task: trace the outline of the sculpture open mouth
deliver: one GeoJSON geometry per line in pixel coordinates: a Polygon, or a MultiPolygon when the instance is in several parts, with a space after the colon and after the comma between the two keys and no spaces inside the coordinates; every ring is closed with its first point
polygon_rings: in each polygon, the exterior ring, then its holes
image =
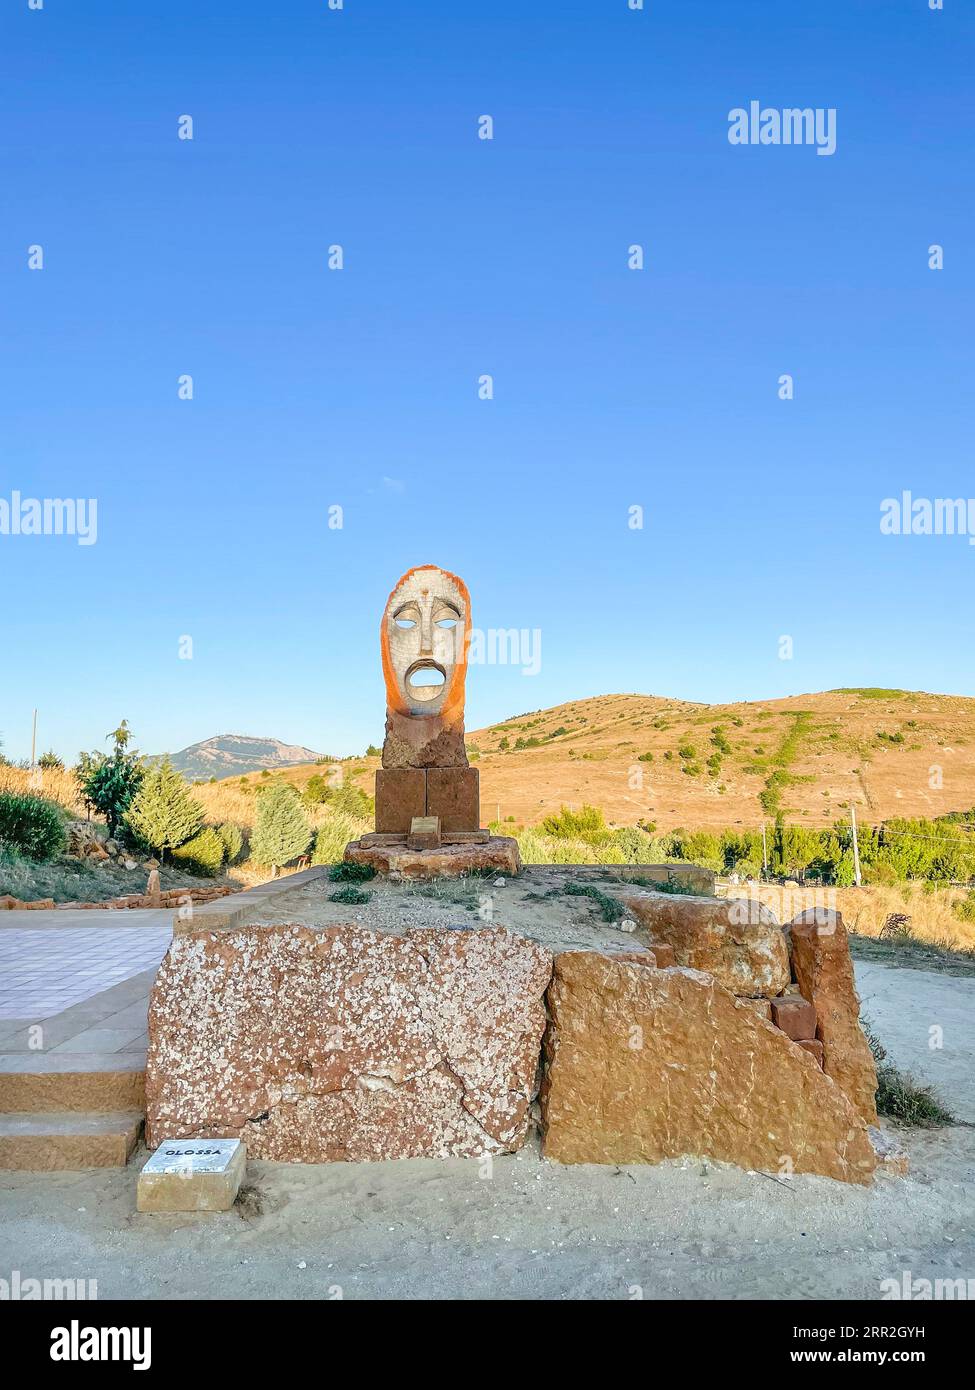
{"type": "Polygon", "coordinates": [[[409,666],[406,673],[406,684],[410,694],[415,699],[422,702],[434,700],[443,693],[446,679],[446,672],[442,666],[428,659],[423,659],[409,666]]]}

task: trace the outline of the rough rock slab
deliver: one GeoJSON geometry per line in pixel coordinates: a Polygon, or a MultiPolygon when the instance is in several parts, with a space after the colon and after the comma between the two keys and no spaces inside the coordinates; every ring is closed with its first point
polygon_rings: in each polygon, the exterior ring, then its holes
{"type": "Polygon", "coordinates": [[[544,999],[553,957],[542,947],[499,928],[468,931],[423,928],[397,935],[344,926],[316,929],[292,925],[237,928],[177,936],[158,973],[150,1002],[147,1077],[147,1142],[154,1147],[169,1136],[242,1138],[253,1158],[303,1162],[481,1155],[516,1150],[525,1140],[545,1018],[544,999]]]}
{"type": "Polygon", "coordinates": [[[672,945],[678,965],[708,972],[732,994],[770,997],[780,994],[791,981],[787,941],[773,914],[756,900],[712,898],[663,893],[643,892],[625,895],[624,906],[652,938],[672,945]]]}
{"type": "Polygon", "coordinates": [[[613,959],[595,951],[559,953],[548,997],[550,1020],[545,1039],[546,1067],[541,1091],[545,1157],[568,1163],[651,1163],[687,1155],[703,1156],[769,1172],[818,1173],[848,1182],[867,1183],[878,1163],[865,1126],[843,1093],[803,1050],[706,974],[679,967],[663,970],[613,959]]]}
{"type": "Polygon", "coordinates": [[[855,988],[854,974],[846,929],[841,914],[822,908],[811,908],[794,919],[785,930],[790,944],[793,971],[803,995],[815,1005],[817,1016],[816,1037],[823,1043],[825,1072],[843,1089],[867,1125],[877,1124],[876,1098],[877,1078],[873,1056],[859,1023],[860,1000],[855,988]]]}
{"type": "Polygon", "coordinates": [[[518,875],[522,866],[517,841],[512,837],[491,836],[486,842],[443,844],[439,850],[413,851],[402,845],[377,845],[360,841],[350,842],[345,849],[344,858],[346,862],[369,865],[381,874],[396,874],[406,879],[450,878],[482,873],[491,870],[506,875],[518,875]]]}

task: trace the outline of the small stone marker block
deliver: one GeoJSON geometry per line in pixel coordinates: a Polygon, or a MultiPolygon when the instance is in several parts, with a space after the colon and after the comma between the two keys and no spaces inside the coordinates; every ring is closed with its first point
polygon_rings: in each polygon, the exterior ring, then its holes
{"type": "Polygon", "coordinates": [[[441,835],[439,818],[435,816],[425,816],[412,818],[409,834],[407,838],[407,848],[411,850],[438,850],[441,845],[441,835]]]}
{"type": "Polygon", "coordinates": [[[427,775],[425,769],[403,768],[393,768],[376,771],[376,833],[409,834],[412,819],[426,815],[427,775]]]}
{"type": "Polygon", "coordinates": [[[815,1006],[809,1001],[798,995],[789,995],[771,999],[772,1022],[795,1041],[814,1040],[816,1035],[817,1017],[815,1006]]]}
{"type": "Polygon", "coordinates": [[[479,802],[479,773],[476,768],[452,767],[439,768],[431,767],[426,771],[426,815],[440,818],[442,832],[479,830],[480,813],[479,802]]]}
{"type": "Polygon", "coordinates": [[[824,1047],[822,1042],[814,1039],[798,1040],[798,1046],[815,1057],[820,1067],[824,1069],[824,1047]]]}
{"type": "Polygon", "coordinates": [[[137,1185],[137,1210],[145,1212],[227,1211],[234,1205],[246,1166],[246,1147],[239,1139],[188,1140],[174,1139],[161,1144],[142,1169],[137,1185]]]}

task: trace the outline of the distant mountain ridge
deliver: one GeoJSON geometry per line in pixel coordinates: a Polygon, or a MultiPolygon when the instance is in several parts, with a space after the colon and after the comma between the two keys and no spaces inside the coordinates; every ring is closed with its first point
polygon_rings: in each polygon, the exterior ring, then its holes
{"type": "MultiPolygon", "coordinates": [[[[304,746],[286,744],[274,738],[262,738],[233,734],[213,736],[169,755],[172,766],[189,780],[230,777],[246,775],[266,769],[274,770],[317,761],[322,755],[304,746]]],[[[162,754],[151,760],[158,761],[162,754]]]]}

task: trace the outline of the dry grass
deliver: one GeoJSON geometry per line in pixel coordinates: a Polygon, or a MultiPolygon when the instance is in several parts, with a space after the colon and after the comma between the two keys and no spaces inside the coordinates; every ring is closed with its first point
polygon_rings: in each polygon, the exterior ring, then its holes
{"type": "Polygon", "coordinates": [[[927,889],[923,883],[908,882],[894,886],[873,886],[861,888],[791,888],[774,885],[724,887],[718,890],[724,895],[759,898],[784,924],[809,907],[824,906],[840,912],[848,929],[863,936],[878,938],[888,916],[902,914],[910,917],[910,934],[914,939],[940,948],[961,951],[975,950],[975,923],[962,921],[953,911],[953,903],[967,896],[964,890],[949,888],[927,889]]]}
{"type": "Polygon", "coordinates": [[[74,815],[81,817],[85,815],[84,804],[74,775],[71,771],[38,769],[35,774],[24,769],[7,765],[0,765],[0,792],[24,793],[32,791],[57,802],[74,815]]]}

